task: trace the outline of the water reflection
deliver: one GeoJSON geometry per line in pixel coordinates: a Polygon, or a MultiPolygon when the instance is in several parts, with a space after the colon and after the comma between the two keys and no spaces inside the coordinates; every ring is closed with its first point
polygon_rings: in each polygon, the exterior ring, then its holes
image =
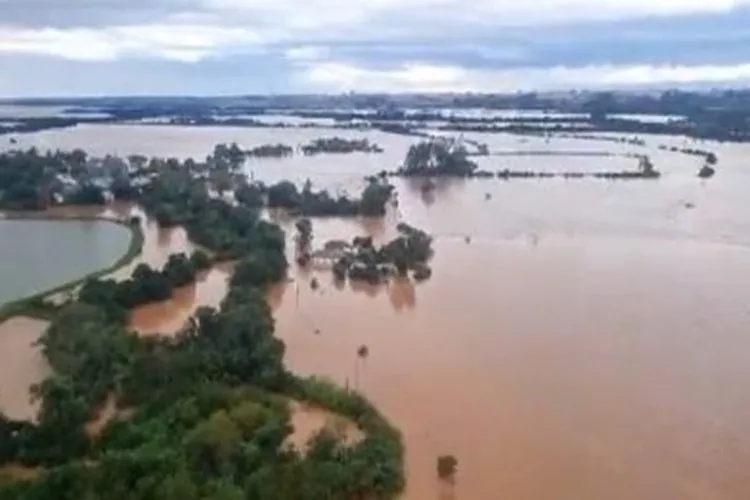
{"type": "Polygon", "coordinates": [[[416,292],[414,283],[409,278],[400,278],[390,281],[386,287],[390,300],[390,301],[396,311],[398,311],[414,309],[416,305],[416,292]]]}
{"type": "Polygon", "coordinates": [[[437,201],[450,201],[454,195],[459,195],[468,180],[464,179],[438,178],[429,180],[421,178],[406,178],[399,181],[407,192],[410,198],[419,198],[428,206],[433,204],[437,201]]]}

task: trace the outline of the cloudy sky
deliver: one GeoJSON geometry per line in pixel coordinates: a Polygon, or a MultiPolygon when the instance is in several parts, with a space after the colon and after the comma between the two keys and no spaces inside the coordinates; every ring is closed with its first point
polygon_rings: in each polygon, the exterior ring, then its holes
{"type": "Polygon", "coordinates": [[[750,81],[750,0],[146,0],[0,0],[0,96],[139,94],[225,94],[363,91],[514,91],[520,89],[552,90],[576,88],[608,88],[629,86],[745,84],[750,81]]]}

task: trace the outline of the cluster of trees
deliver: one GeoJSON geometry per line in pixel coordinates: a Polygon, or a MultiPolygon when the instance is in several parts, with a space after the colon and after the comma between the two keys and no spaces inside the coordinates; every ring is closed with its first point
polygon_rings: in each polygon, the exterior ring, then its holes
{"type": "MultiPolygon", "coordinates": [[[[86,158],[85,153],[79,149],[72,152],[50,151],[42,153],[35,147],[28,150],[14,150],[0,153],[0,208],[32,210],[43,209],[50,205],[56,189],[56,180],[58,175],[74,173],[83,168],[86,158]]],[[[79,199],[83,202],[93,201],[97,203],[101,201],[102,196],[101,191],[89,186],[84,186],[85,192],[79,193],[79,199]]]]}
{"type": "Polygon", "coordinates": [[[62,159],[51,154],[41,155],[35,148],[28,151],[11,151],[0,154],[0,208],[7,209],[37,209],[46,206],[40,184],[40,180],[44,179],[50,181],[55,172],[63,170],[62,159]]]}
{"type": "MultiPolygon", "coordinates": [[[[295,184],[289,181],[282,181],[266,188],[267,205],[272,208],[282,208],[299,215],[308,217],[319,216],[383,216],[386,212],[386,207],[391,198],[394,187],[380,178],[369,179],[359,199],[341,195],[334,197],[326,190],[314,191],[309,179],[300,191],[295,184]]],[[[248,193],[243,193],[246,197],[248,193]]]]}
{"type": "Polygon", "coordinates": [[[113,279],[99,280],[89,280],[84,283],[79,292],[79,301],[85,303],[99,306],[111,318],[122,321],[127,317],[128,311],[140,305],[165,300],[171,297],[174,289],[187,285],[195,281],[198,272],[208,269],[211,265],[211,259],[203,250],[195,250],[189,257],[183,253],[171,254],[162,270],[157,270],[144,263],[138,265],[133,271],[130,278],[123,281],[117,281],[113,279]]]}
{"type": "Polygon", "coordinates": [[[375,153],[383,153],[383,148],[376,144],[371,144],[368,139],[349,139],[335,137],[331,138],[318,138],[300,147],[301,151],[306,155],[314,155],[323,153],[344,154],[356,152],[375,153]]]}
{"type": "Polygon", "coordinates": [[[659,145],[659,148],[663,150],[668,150],[672,152],[678,152],[689,155],[703,158],[705,162],[698,173],[698,177],[705,179],[713,177],[716,172],[715,167],[718,162],[718,156],[713,152],[696,148],[681,148],[674,146],[669,147],[665,145],[659,145]]]}
{"type": "Polygon", "coordinates": [[[650,158],[651,157],[645,156],[646,155],[638,157],[639,163],[638,173],[640,173],[642,177],[647,178],[656,178],[660,177],[660,172],[656,170],[650,158]]]}
{"type": "Polygon", "coordinates": [[[375,284],[379,283],[393,274],[405,278],[412,269],[415,280],[423,280],[431,277],[431,269],[427,264],[433,253],[432,245],[432,238],[425,232],[404,223],[399,223],[397,227],[400,235],[381,247],[376,247],[371,237],[355,237],[352,243],[353,251],[348,253],[337,260],[333,267],[333,273],[337,280],[343,280],[347,277],[353,280],[360,280],[375,284]]]}
{"type": "Polygon", "coordinates": [[[247,156],[252,157],[264,158],[265,157],[273,157],[277,158],[290,156],[294,154],[294,148],[288,145],[279,143],[274,145],[272,144],[263,145],[251,148],[245,152],[247,156]]]}
{"type": "MultiPolygon", "coordinates": [[[[295,214],[306,216],[384,216],[394,188],[381,178],[370,179],[358,199],[344,195],[334,196],[326,190],[314,190],[309,179],[300,190],[293,182],[284,180],[271,185],[260,182],[251,182],[238,171],[237,163],[214,158],[227,158],[230,153],[215,152],[204,165],[186,161],[182,164],[176,163],[160,169],[140,191],[138,202],[164,227],[183,225],[197,232],[206,232],[205,223],[212,222],[219,214],[228,215],[230,220],[236,222],[237,217],[253,221],[258,218],[253,212],[265,207],[286,209],[295,214]],[[212,196],[212,190],[220,193],[232,190],[239,207],[233,207],[212,196]]],[[[233,144],[227,151],[233,151],[233,144]]]]}
{"type": "MultiPolygon", "coordinates": [[[[662,175],[654,166],[650,158],[644,155],[636,156],[639,163],[638,169],[634,170],[603,172],[583,172],[569,171],[559,172],[516,170],[505,169],[496,172],[497,178],[505,180],[514,179],[544,179],[560,177],[566,179],[579,179],[588,178],[612,180],[657,179],[662,175]]],[[[476,172],[474,176],[484,176],[485,172],[476,172]]],[[[492,177],[492,173],[488,171],[487,176],[492,177]]]]}
{"type": "Polygon", "coordinates": [[[209,156],[206,163],[218,169],[224,169],[235,170],[239,169],[244,162],[245,158],[245,153],[235,141],[229,145],[225,144],[219,144],[215,145],[212,155],[209,156]]]}
{"type": "MultiPolygon", "coordinates": [[[[143,171],[147,171],[145,156],[143,163],[128,162],[124,159],[109,155],[103,158],[89,158],[85,151],[77,149],[67,152],[57,150],[41,153],[36,147],[28,150],[13,150],[0,154],[0,208],[9,209],[42,210],[54,204],[99,205],[105,204],[110,193],[115,199],[132,200],[138,196],[138,189],[133,186],[132,178],[139,174],[129,170],[140,164],[143,171]]],[[[148,165],[152,168],[156,167],[155,160],[148,165]]]]}
{"type": "Polygon", "coordinates": [[[685,147],[681,148],[677,146],[669,146],[661,144],[657,147],[662,150],[667,150],[671,152],[677,152],[688,155],[695,156],[703,157],[708,165],[715,165],[718,161],[716,154],[710,151],[704,150],[697,148],[693,148],[685,147]]]}
{"type": "Polygon", "coordinates": [[[412,145],[409,149],[402,167],[397,171],[397,175],[408,176],[445,176],[468,177],[477,169],[477,165],[469,159],[467,150],[460,142],[451,138],[434,138],[412,145]]]}
{"type": "Polygon", "coordinates": [[[706,163],[701,168],[698,173],[698,177],[705,179],[713,177],[715,174],[715,168],[713,168],[710,164],[706,163]]]}
{"type": "Polygon", "coordinates": [[[308,218],[301,218],[296,221],[295,225],[297,232],[295,236],[296,248],[295,247],[296,260],[298,264],[303,266],[310,262],[311,258],[313,234],[313,228],[312,221],[308,218]]]}
{"type": "Polygon", "coordinates": [[[592,178],[596,179],[615,180],[657,179],[661,176],[661,172],[654,170],[644,171],[640,170],[601,172],[581,172],[573,171],[555,172],[539,171],[517,170],[504,169],[496,173],[497,178],[504,180],[515,179],[548,179],[553,178],[576,179],[592,178]]]}

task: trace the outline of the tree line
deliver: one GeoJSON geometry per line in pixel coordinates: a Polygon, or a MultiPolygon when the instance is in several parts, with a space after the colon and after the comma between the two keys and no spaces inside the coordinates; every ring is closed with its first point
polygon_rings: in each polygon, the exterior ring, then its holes
{"type": "Polygon", "coordinates": [[[140,155],[130,155],[125,159],[108,156],[102,161],[115,166],[107,170],[89,164],[91,160],[84,150],[40,152],[36,147],[25,151],[15,150],[0,154],[0,209],[21,210],[42,210],[56,204],[91,205],[103,205],[109,195],[113,199],[140,203],[164,226],[184,224],[195,212],[206,208],[214,198],[232,194],[237,202],[250,209],[271,208],[283,208],[302,216],[383,216],[394,188],[381,178],[366,184],[358,198],[345,194],[332,194],[326,190],[314,190],[309,180],[301,188],[290,181],[284,180],[268,185],[261,182],[248,180],[241,169],[247,153],[234,144],[219,144],[205,160],[166,158],[150,158],[140,155]]]}

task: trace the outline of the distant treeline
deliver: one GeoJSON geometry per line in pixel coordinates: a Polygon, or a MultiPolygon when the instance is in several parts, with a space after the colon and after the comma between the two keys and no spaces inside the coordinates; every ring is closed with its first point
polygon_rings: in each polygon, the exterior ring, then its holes
{"type": "MultiPolygon", "coordinates": [[[[30,132],[47,129],[68,127],[83,123],[104,123],[141,122],[147,125],[214,126],[273,128],[379,129],[388,132],[415,135],[418,128],[457,132],[479,132],[536,135],[565,132],[571,133],[602,132],[630,134],[680,135],[698,139],[739,142],[750,141],[750,110],[711,109],[687,110],[680,114],[687,118],[662,122],[645,122],[614,117],[618,113],[638,113],[637,108],[630,109],[618,107],[595,109],[585,115],[560,116],[556,115],[493,117],[475,117],[448,115],[434,111],[407,112],[401,109],[373,112],[369,110],[340,111],[334,110],[311,111],[302,109],[286,110],[285,114],[291,117],[315,119],[327,118],[333,120],[333,124],[309,123],[295,124],[282,121],[268,123],[255,118],[241,117],[226,110],[205,106],[144,106],[134,108],[114,106],[110,107],[75,108],[79,111],[107,113],[109,117],[95,117],[7,118],[13,125],[0,126],[0,134],[30,132]]],[[[262,115],[273,110],[253,108],[242,112],[262,115]]]]}

